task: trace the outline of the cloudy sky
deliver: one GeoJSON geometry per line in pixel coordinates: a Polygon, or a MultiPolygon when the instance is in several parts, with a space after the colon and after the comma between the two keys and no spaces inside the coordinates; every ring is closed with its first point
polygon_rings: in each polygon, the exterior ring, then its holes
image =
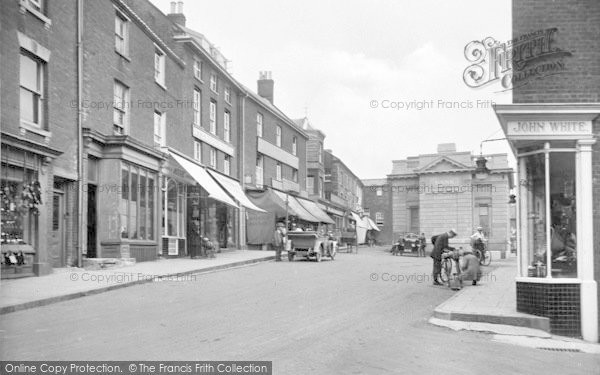
{"type": "MultiPolygon", "coordinates": [[[[275,104],[292,119],[308,116],[311,123],[326,134],[325,147],[341,158],[361,178],[382,178],[391,172],[392,160],[436,151],[437,144],[455,142],[459,150],[479,153],[480,140],[504,137],[490,103],[511,103],[511,92],[499,92],[501,87],[497,84],[478,89],[469,88],[463,81],[463,72],[469,64],[464,55],[465,46],[471,41],[491,37],[503,41],[511,38],[511,0],[488,1],[474,0],[440,1],[428,0],[314,0],[292,1],[272,0],[232,1],[187,0],[183,3],[188,26],[204,34],[231,62],[231,73],[246,86],[255,89],[259,71],[271,70],[275,81],[275,104]],[[396,101],[401,109],[391,108],[396,101]]],[[[511,152],[505,141],[484,143],[483,153],[511,152]]],[[[169,12],[171,0],[151,0],[165,13],[169,12]]]]}

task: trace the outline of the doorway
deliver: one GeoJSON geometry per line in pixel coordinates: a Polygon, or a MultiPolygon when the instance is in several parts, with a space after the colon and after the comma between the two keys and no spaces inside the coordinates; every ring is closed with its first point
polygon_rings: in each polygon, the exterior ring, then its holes
{"type": "Polygon", "coordinates": [[[96,185],[88,184],[87,205],[87,258],[97,258],[97,247],[96,243],[97,239],[96,228],[97,228],[96,221],[96,185]]]}
{"type": "Polygon", "coordinates": [[[49,253],[51,261],[53,267],[57,268],[66,266],[65,245],[65,205],[64,192],[62,191],[55,190],[52,197],[52,219],[49,236],[49,253]]]}

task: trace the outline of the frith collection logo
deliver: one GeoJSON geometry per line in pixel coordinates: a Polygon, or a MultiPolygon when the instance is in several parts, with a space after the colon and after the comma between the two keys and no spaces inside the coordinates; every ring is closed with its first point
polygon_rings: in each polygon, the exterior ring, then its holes
{"type": "Polygon", "coordinates": [[[486,38],[481,41],[473,41],[466,45],[464,52],[465,58],[473,64],[468,66],[463,73],[463,80],[469,87],[476,88],[497,82],[501,84],[504,91],[525,85],[535,79],[543,79],[549,76],[564,73],[566,69],[564,58],[572,56],[571,52],[555,47],[555,37],[558,32],[558,28],[550,28],[529,33],[503,43],[491,37],[486,38]]]}

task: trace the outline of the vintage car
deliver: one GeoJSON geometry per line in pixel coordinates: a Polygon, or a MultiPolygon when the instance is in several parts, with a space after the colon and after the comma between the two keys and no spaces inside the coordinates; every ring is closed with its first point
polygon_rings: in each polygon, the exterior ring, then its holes
{"type": "Polygon", "coordinates": [[[291,240],[291,248],[288,252],[288,257],[289,261],[293,261],[295,257],[303,257],[307,259],[313,259],[320,263],[323,257],[329,257],[332,261],[335,257],[336,250],[335,247],[335,241],[330,240],[328,235],[318,233],[314,231],[299,231],[297,232],[291,231],[287,233],[288,237],[288,240],[291,240]]]}
{"type": "Polygon", "coordinates": [[[419,235],[412,233],[407,233],[397,241],[393,246],[391,250],[392,254],[395,255],[413,254],[418,255],[418,252],[420,244],[419,235]]]}

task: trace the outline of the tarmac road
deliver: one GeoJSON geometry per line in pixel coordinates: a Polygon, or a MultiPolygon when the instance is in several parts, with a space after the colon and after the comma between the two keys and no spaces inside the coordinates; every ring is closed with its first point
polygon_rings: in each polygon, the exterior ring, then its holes
{"type": "Polygon", "coordinates": [[[600,358],[589,354],[546,351],[493,342],[487,333],[457,332],[427,324],[434,308],[455,293],[446,288],[431,286],[431,258],[394,257],[382,248],[361,248],[359,254],[339,254],[334,261],[325,260],[321,263],[302,261],[267,262],[247,267],[199,275],[194,280],[150,283],[0,316],[0,358],[6,360],[273,360],[274,374],[421,374],[440,373],[471,374],[598,374],[600,358]]]}

